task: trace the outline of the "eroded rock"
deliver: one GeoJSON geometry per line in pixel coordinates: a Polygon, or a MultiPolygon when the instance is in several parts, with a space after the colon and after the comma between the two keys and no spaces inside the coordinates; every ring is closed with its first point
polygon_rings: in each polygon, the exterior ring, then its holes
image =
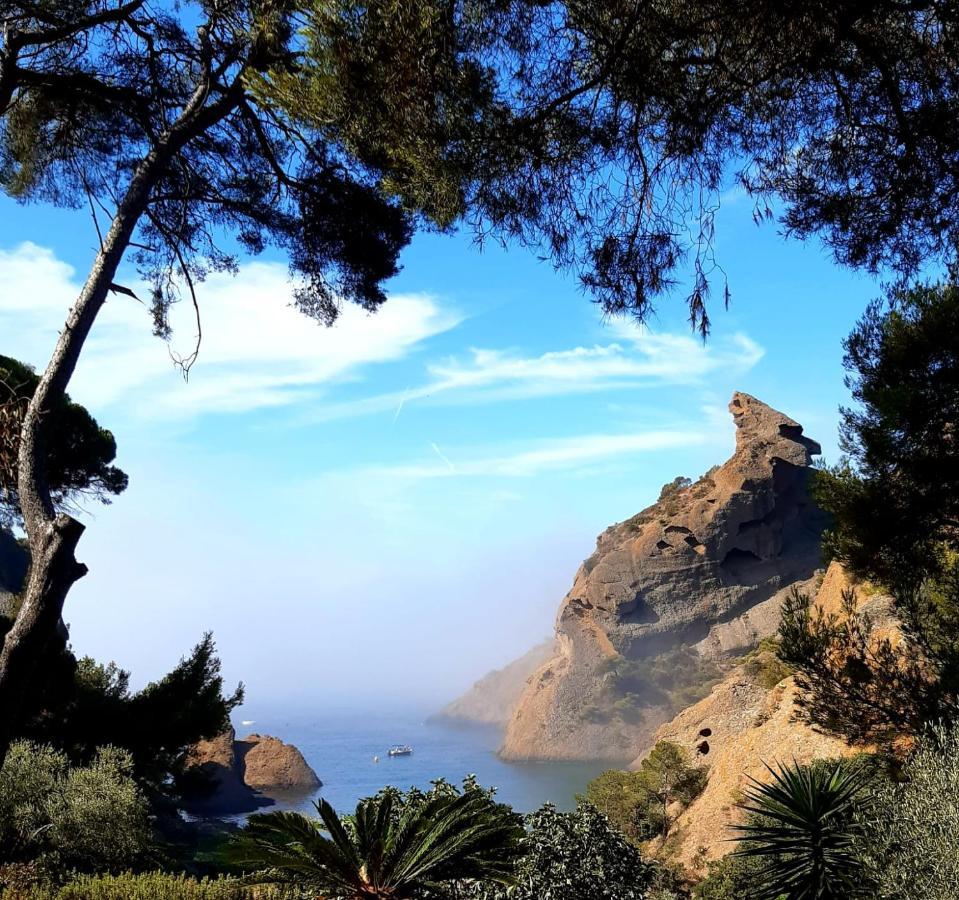
{"type": "Polygon", "coordinates": [[[721,659],[743,651],[776,630],[781,602],[791,585],[811,588],[819,571],[823,515],[808,495],[811,459],[821,451],[818,444],[803,435],[802,425],[747,394],[736,392],[728,406],[737,430],[734,456],[690,485],[666,492],[657,503],[599,535],[595,552],[581,566],[557,616],[558,654],[534,674],[508,726],[501,754],[512,759],[632,758],[645,746],[655,729],[671,717],[673,709],[635,693],[631,698],[611,698],[605,679],[616,660],[640,660],[683,644],[695,646],[700,654],[721,659]]]}

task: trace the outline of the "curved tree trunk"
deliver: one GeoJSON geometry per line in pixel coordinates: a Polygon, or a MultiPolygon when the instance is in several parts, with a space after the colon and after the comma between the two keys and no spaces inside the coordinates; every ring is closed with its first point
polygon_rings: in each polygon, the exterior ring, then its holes
{"type": "Polygon", "coordinates": [[[149,203],[152,190],[173,158],[194,138],[208,130],[238,107],[244,96],[242,65],[235,79],[210,102],[210,71],[206,73],[178,118],[138,166],[103,241],[81,293],[71,309],[52,356],[25,413],[21,429],[18,462],[18,491],[32,559],[28,579],[17,617],[0,650],[0,759],[2,763],[22,711],[24,694],[57,630],[67,592],[88,571],[74,556],[84,525],[71,517],[55,510],[45,476],[44,417],[55,401],[65,393],[84,344],[114,282],[115,274],[136,228],[149,203]]]}
{"type": "Polygon", "coordinates": [[[112,285],[118,267],[138,221],[146,207],[151,190],[163,162],[157,153],[150,153],[141,163],[115,216],[80,295],[72,307],[48,365],[27,408],[21,428],[18,461],[18,491],[31,554],[31,566],[16,621],[4,639],[0,657],[0,762],[4,756],[21,711],[25,691],[57,630],[66,596],[73,584],[88,571],[75,559],[74,552],[85,527],[80,522],[55,510],[45,476],[46,453],[44,438],[44,417],[55,401],[65,393],[84,343],[112,285]]]}

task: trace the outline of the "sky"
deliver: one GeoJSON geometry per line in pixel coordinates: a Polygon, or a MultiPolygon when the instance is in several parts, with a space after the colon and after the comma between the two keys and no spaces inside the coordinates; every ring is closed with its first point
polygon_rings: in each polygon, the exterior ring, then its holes
{"type": "MultiPolygon", "coordinates": [[[[204,341],[187,384],[171,363],[171,352],[189,353],[196,330],[189,307],[175,307],[172,344],[153,338],[147,310],[130,296],[111,296],[91,335],[69,392],[115,434],[130,488],[109,507],[89,506],[78,556],[91,571],[71,592],[65,611],[75,651],[129,668],[137,686],[168,671],[208,629],[214,632],[228,683],[246,683],[245,718],[278,708],[301,711],[435,708],[551,633],[557,607],[599,532],[654,502],[662,485],[680,474],[694,478],[732,453],[735,432],[726,408],[733,390],[744,390],[795,418],[835,461],[838,406],[849,399],[843,384],[841,341],[880,286],[876,280],[838,267],[819,244],[783,240],[774,225],[754,225],[750,200],[734,192],[726,197],[717,225],[717,257],[728,274],[732,299],[728,312],[714,299],[711,336],[705,344],[690,331],[681,294],[662,298],[648,327],[604,317],[569,275],[558,274],[523,248],[476,247],[468,233],[418,235],[402,257],[403,271],[388,284],[389,302],[374,316],[351,307],[328,329],[292,310],[285,263],[277,256],[242,259],[238,275],[215,275],[199,287],[204,341]]],[[[0,199],[0,351],[42,368],[94,254],[92,225],[83,212],[19,206],[0,199]]],[[[135,273],[127,269],[121,279],[138,293],[135,273]]]]}

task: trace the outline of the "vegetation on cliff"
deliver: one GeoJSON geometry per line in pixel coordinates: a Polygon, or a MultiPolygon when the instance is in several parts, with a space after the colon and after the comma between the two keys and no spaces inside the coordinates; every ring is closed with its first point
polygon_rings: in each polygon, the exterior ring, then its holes
{"type": "Polygon", "coordinates": [[[886,304],[873,303],[845,342],[847,379],[857,407],[843,410],[842,445],[849,455],[835,467],[818,473],[816,493],[820,503],[833,514],[835,524],[826,537],[825,548],[859,577],[870,579],[890,595],[896,627],[891,634],[877,634],[870,617],[857,611],[857,597],[850,591],[840,615],[814,609],[809,598],[796,593],[785,606],[780,634],[782,659],[795,667],[808,694],[804,707],[811,719],[857,740],[890,739],[903,731],[917,733],[926,722],[954,719],[959,712],[959,540],[956,529],[959,492],[955,428],[959,415],[959,291],[950,283],[891,292],[886,304]]]}

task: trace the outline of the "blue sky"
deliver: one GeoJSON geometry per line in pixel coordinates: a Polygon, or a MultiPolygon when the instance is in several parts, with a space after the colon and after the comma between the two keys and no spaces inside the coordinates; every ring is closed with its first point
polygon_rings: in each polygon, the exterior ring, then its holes
{"type": "MultiPolygon", "coordinates": [[[[695,477],[731,453],[734,431],[725,407],[733,390],[745,390],[795,417],[835,460],[838,405],[844,401],[840,341],[880,286],[873,279],[837,268],[820,245],[784,241],[773,226],[754,226],[748,199],[730,194],[718,222],[718,259],[729,274],[732,307],[713,302],[713,333],[705,347],[688,329],[681,295],[663,299],[649,329],[603,317],[570,277],[558,274],[521,249],[475,248],[468,235],[419,235],[403,257],[403,272],[389,284],[390,302],[374,317],[350,308],[332,330],[316,325],[289,309],[285,264],[275,256],[243,261],[238,277],[214,276],[200,288],[205,340],[188,385],[173,369],[167,345],[152,337],[145,309],[127,296],[110,298],[70,389],[117,436],[120,464],[131,476],[131,488],[109,508],[91,508],[80,554],[91,572],[72,592],[65,613],[76,649],[133,670],[135,684],[165,672],[205,629],[215,631],[228,680],[248,683],[248,717],[269,706],[326,708],[439,703],[549,634],[557,606],[599,531],[652,503],[663,483],[680,474],[695,477]]],[[[0,201],[0,351],[42,367],[93,253],[94,234],[85,214],[17,205],[0,201]]],[[[173,349],[188,353],[195,329],[187,308],[175,309],[173,349]]]]}

